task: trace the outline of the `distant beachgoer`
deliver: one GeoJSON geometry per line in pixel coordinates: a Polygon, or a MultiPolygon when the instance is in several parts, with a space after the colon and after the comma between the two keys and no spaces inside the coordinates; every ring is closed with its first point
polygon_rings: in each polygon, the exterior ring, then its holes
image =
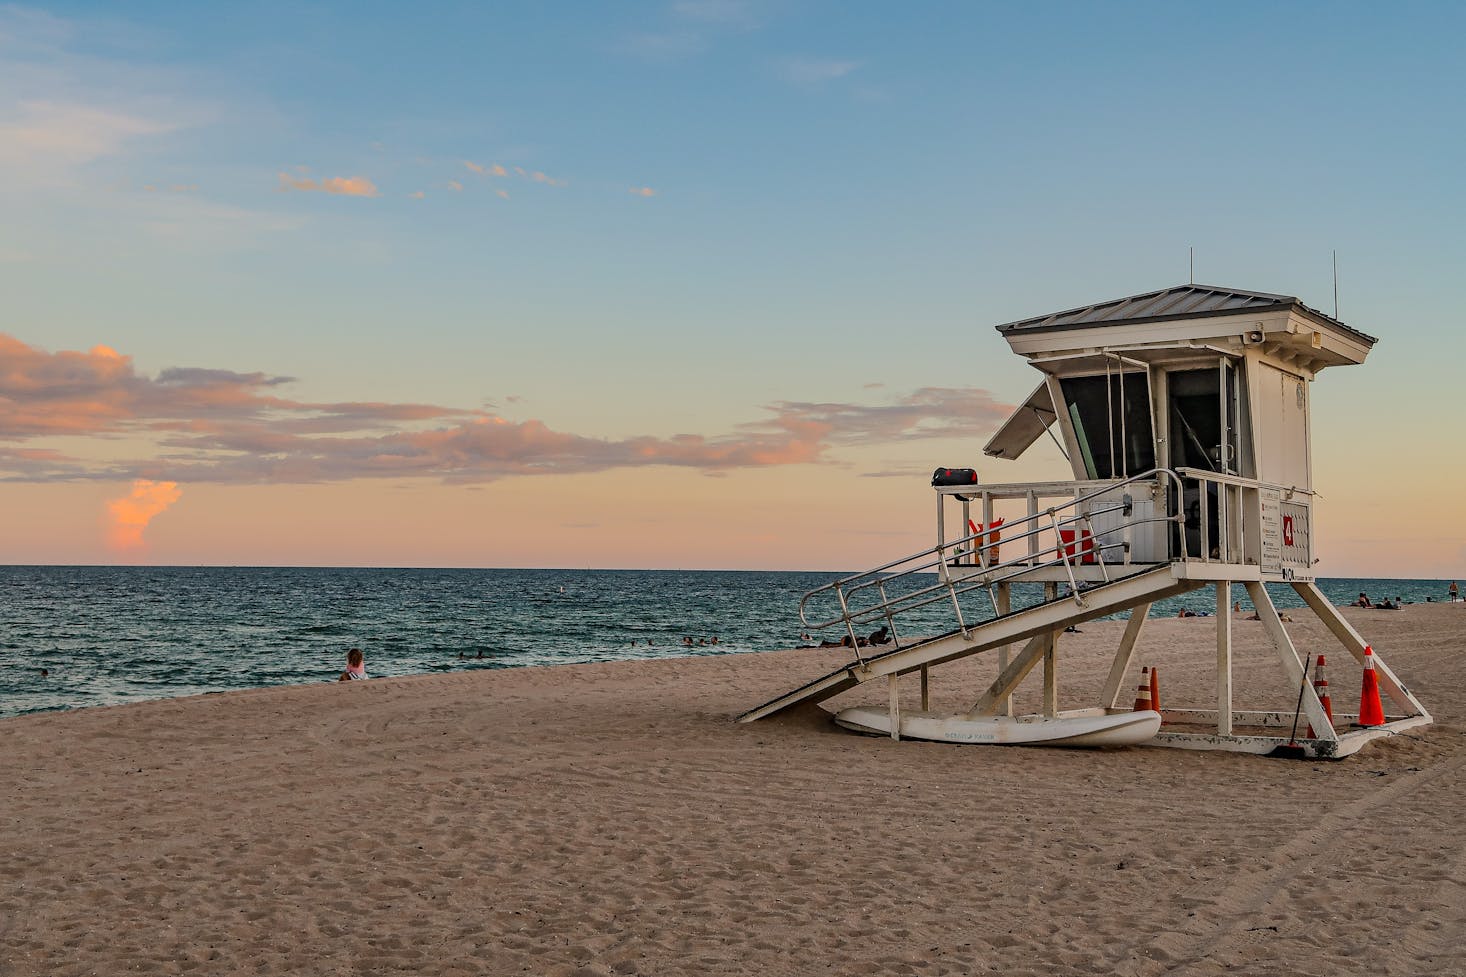
{"type": "Polygon", "coordinates": [[[347,654],[347,670],[341,673],[338,681],[364,680],[368,677],[364,667],[364,654],[359,648],[351,648],[347,654]]]}
{"type": "Polygon", "coordinates": [[[1450,584],[1448,590],[1449,598],[1451,602],[1457,602],[1460,598],[1459,590],[1457,582],[1453,580],[1450,584]]]}
{"type": "Polygon", "coordinates": [[[1357,606],[1363,608],[1371,608],[1374,606],[1365,592],[1360,592],[1357,600],[1352,606],[1357,606]]]}
{"type": "Polygon", "coordinates": [[[884,644],[888,642],[890,637],[888,627],[884,625],[870,634],[867,640],[869,644],[874,645],[884,644]]]}
{"type": "Polygon", "coordinates": [[[464,652],[460,651],[457,656],[458,660],[467,660],[467,657],[464,652]]]}
{"type": "Polygon", "coordinates": [[[1387,596],[1380,604],[1376,605],[1377,609],[1398,609],[1398,604],[1393,603],[1387,596]]]}
{"type": "Polygon", "coordinates": [[[1425,599],[1427,603],[1428,602],[1433,602],[1433,596],[1431,595],[1427,595],[1425,599]]]}
{"type": "Polygon", "coordinates": [[[485,657],[484,652],[481,648],[477,653],[476,658],[480,660],[485,657]]]}
{"type": "Polygon", "coordinates": [[[1234,603],[1233,612],[1236,613],[1241,613],[1240,601],[1235,601],[1234,603]]]}
{"type": "Polygon", "coordinates": [[[699,638],[697,644],[700,646],[706,646],[707,644],[706,639],[699,638]]]}
{"type": "Polygon", "coordinates": [[[1071,625],[1065,628],[1063,633],[1072,633],[1077,634],[1082,632],[1077,626],[1071,625]]]}
{"type": "Polygon", "coordinates": [[[651,638],[647,638],[647,645],[650,646],[654,644],[653,640],[651,638]]]}
{"type": "Polygon", "coordinates": [[[710,642],[711,645],[716,645],[720,642],[718,638],[715,634],[711,639],[710,642]]]}
{"type": "Polygon", "coordinates": [[[684,636],[683,643],[686,646],[693,646],[694,642],[692,636],[684,636]]]}
{"type": "Polygon", "coordinates": [[[41,668],[39,671],[40,677],[45,678],[49,676],[49,670],[45,668],[41,668]]]}

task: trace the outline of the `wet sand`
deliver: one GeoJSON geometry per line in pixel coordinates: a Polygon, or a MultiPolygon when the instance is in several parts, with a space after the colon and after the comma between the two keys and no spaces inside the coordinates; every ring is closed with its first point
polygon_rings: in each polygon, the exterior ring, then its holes
{"type": "MultiPolygon", "coordinates": [[[[469,673],[261,690],[0,720],[0,976],[103,974],[920,974],[1425,974],[1466,972],[1466,835],[1457,829],[1466,789],[1466,606],[1436,605],[1345,613],[1436,716],[1435,725],[1375,743],[1343,762],[1298,761],[1148,748],[1090,751],[900,743],[839,732],[820,711],[742,726],[732,716],[841,663],[839,652],[819,650],[469,673]]],[[[1196,618],[1149,622],[1134,664],[1160,664],[1165,707],[1208,703],[1215,622],[1196,618]]],[[[1122,624],[1097,622],[1063,638],[1063,706],[1092,705],[1122,624]]],[[[1257,622],[1237,621],[1237,707],[1291,705],[1257,622]]],[[[1337,706],[1354,711],[1360,671],[1308,613],[1292,611],[1299,648],[1329,654],[1337,706]]],[[[959,708],[975,697],[995,666],[981,659],[933,671],[934,704],[959,708]]],[[[825,704],[884,701],[884,684],[825,704]]],[[[1037,705],[1035,672],[1018,704],[1037,705]]]]}

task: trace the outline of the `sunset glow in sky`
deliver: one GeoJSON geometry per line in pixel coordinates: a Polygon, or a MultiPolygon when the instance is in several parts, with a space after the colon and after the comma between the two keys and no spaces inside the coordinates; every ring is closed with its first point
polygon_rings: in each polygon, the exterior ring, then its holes
{"type": "Polygon", "coordinates": [[[1199,282],[1295,295],[1326,312],[1334,306],[1330,251],[1339,251],[1339,318],[1381,340],[1365,366],[1325,371],[1312,392],[1321,574],[1466,577],[1466,533],[1453,518],[1466,477],[1459,439],[1463,413],[1466,128],[1460,124],[1466,8],[1456,4],[930,4],[673,0],[669,3],[478,5],[0,4],[0,561],[11,563],[105,563],[858,569],[932,542],[931,469],[974,465],[988,482],[1066,475],[1057,451],[1041,445],[1018,463],[982,459],[981,445],[1038,378],[997,336],[993,324],[1186,282],[1191,246],[1199,282]]]}

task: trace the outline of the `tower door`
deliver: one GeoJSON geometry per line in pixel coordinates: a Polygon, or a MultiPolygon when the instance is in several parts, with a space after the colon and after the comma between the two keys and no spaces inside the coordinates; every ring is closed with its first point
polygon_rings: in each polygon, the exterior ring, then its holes
{"type": "MultiPolygon", "coordinates": [[[[1241,474],[1246,467],[1246,418],[1241,396],[1242,385],[1236,365],[1227,357],[1220,357],[1217,367],[1169,371],[1167,375],[1168,463],[1172,468],[1188,468],[1227,474],[1241,474]]],[[[1220,529],[1215,486],[1188,482],[1184,490],[1182,503],[1189,556],[1217,553],[1220,529]],[[1211,517],[1205,521],[1207,539],[1203,540],[1201,512],[1204,499],[1211,517]]]]}

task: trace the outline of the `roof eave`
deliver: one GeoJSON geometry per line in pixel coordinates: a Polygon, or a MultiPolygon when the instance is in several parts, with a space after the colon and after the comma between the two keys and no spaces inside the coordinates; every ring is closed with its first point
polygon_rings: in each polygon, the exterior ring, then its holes
{"type": "Polygon", "coordinates": [[[1080,322],[1071,322],[1042,325],[1027,325],[1028,320],[1003,324],[995,328],[1006,337],[1012,334],[1033,334],[1102,328],[1138,324],[1243,316],[1281,311],[1297,312],[1322,324],[1341,330],[1372,347],[1379,340],[1305,305],[1295,298],[1271,304],[1170,315],[1148,316],[1080,322]]]}

